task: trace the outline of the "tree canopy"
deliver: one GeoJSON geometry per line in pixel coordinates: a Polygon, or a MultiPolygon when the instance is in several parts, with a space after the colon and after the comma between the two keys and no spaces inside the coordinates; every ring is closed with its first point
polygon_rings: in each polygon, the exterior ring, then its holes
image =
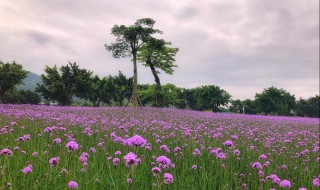
{"type": "Polygon", "coordinates": [[[307,99],[303,99],[301,98],[297,101],[296,106],[296,115],[301,116],[316,117],[320,117],[320,96],[318,95],[311,97],[307,99]]]}
{"type": "Polygon", "coordinates": [[[256,101],[257,110],[258,112],[266,114],[281,115],[292,115],[295,105],[295,97],[288,92],[283,89],[279,89],[275,87],[269,87],[271,88],[264,89],[264,91],[260,93],[257,93],[255,97],[256,98],[255,103],[256,101]]]}
{"type": "Polygon", "coordinates": [[[4,96],[4,95],[16,85],[17,85],[21,84],[23,79],[26,78],[28,72],[23,69],[22,65],[18,64],[14,61],[11,63],[3,63],[1,60],[0,62],[0,102],[1,104],[4,96]]]}
{"type": "Polygon", "coordinates": [[[220,105],[221,106],[226,106],[229,102],[231,98],[231,96],[229,93],[217,86],[211,85],[204,85],[206,86],[197,87],[194,92],[196,97],[197,101],[196,105],[199,110],[211,110],[218,113],[220,105]]]}

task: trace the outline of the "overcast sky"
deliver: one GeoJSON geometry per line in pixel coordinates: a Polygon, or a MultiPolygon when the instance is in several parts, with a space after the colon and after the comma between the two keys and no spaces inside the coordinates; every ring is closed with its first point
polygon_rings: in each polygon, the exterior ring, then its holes
{"type": "MultiPolygon", "coordinates": [[[[89,69],[100,76],[114,75],[120,70],[127,76],[133,76],[133,66],[129,59],[114,59],[110,52],[106,51],[104,44],[114,42],[115,38],[111,34],[111,28],[116,24],[132,25],[139,18],[151,17],[156,21],[155,27],[165,32],[159,37],[172,42],[172,46],[180,49],[176,57],[176,63],[178,67],[173,76],[160,74],[161,83],[172,83],[180,87],[190,88],[205,85],[217,85],[231,94],[234,99],[253,99],[256,92],[260,93],[265,88],[273,86],[287,90],[297,98],[306,98],[319,94],[319,0],[313,0],[210,0],[197,1],[185,0],[163,0],[159,1],[149,0],[91,0],[0,0],[0,60],[7,62],[15,61],[23,65],[25,69],[38,74],[42,74],[45,66],[64,65],[69,61],[76,62],[83,68],[89,69]]],[[[155,83],[150,71],[139,64],[138,71],[139,83],[155,83]]]]}

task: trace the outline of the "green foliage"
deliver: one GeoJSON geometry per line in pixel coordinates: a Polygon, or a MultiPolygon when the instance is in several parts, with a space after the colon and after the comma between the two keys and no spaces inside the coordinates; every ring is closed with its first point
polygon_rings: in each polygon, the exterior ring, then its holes
{"type": "Polygon", "coordinates": [[[64,82],[60,73],[59,72],[58,68],[56,66],[52,67],[46,66],[45,71],[46,74],[42,74],[41,77],[43,83],[38,85],[36,89],[36,92],[40,93],[45,100],[49,102],[52,101],[56,101],[61,105],[70,105],[72,101],[72,94],[73,96],[72,90],[68,84],[64,84],[64,82]]]}
{"type": "Polygon", "coordinates": [[[41,98],[40,95],[30,90],[18,90],[14,89],[5,94],[3,99],[3,103],[8,104],[38,104],[41,102],[41,98]]]}
{"type": "Polygon", "coordinates": [[[255,101],[249,99],[245,99],[247,100],[242,101],[242,105],[243,105],[245,109],[245,113],[248,114],[255,114],[257,113],[256,109],[256,105],[255,101]]]}
{"type": "Polygon", "coordinates": [[[25,78],[26,78],[28,72],[23,69],[22,65],[18,64],[14,61],[11,63],[3,63],[1,60],[0,63],[0,103],[2,103],[2,100],[5,94],[10,90],[12,90],[15,85],[17,85],[22,84],[22,80],[25,78]]]}
{"type": "Polygon", "coordinates": [[[319,114],[320,106],[320,99],[319,95],[315,95],[317,96],[311,97],[308,99],[307,100],[303,99],[300,98],[297,102],[296,107],[296,115],[299,116],[316,117],[320,117],[320,112],[319,114]]]}
{"type": "Polygon", "coordinates": [[[142,105],[147,106],[156,106],[156,99],[155,101],[156,95],[156,87],[155,85],[143,84],[139,84],[138,87],[138,91],[139,95],[142,105]]]}
{"type": "MultiPolygon", "coordinates": [[[[180,94],[182,90],[182,89],[172,84],[166,84],[162,86],[162,88],[161,92],[163,99],[163,106],[168,107],[175,107],[179,105],[181,101],[180,94]]],[[[139,85],[139,93],[142,104],[148,106],[157,106],[156,99],[157,90],[157,86],[155,85],[151,85],[145,84],[143,85],[139,85]]]]}
{"type": "MultiPolygon", "coordinates": [[[[177,87],[172,84],[167,84],[162,87],[163,105],[166,107],[177,107],[183,109],[206,110],[211,110],[216,112],[220,111],[220,106],[226,106],[230,100],[231,95],[219,87],[213,85],[207,86],[202,86],[197,88],[189,89],[185,89],[177,87]]],[[[139,85],[139,95],[141,96],[141,100],[143,105],[154,106],[156,105],[156,85],[139,85]]]]}
{"type": "Polygon", "coordinates": [[[75,63],[70,63],[69,61],[69,64],[60,68],[62,80],[64,81],[64,84],[72,90],[74,95],[80,98],[88,99],[90,87],[92,83],[91,77],[93,72],[85,69],[80,69],[78,65],[75,63]]]}
{"type": "Polygon", "coordinates": [[[44,98],[45,100],[50,101],[57,101],[59,105],[70,105],[72,102],[72,96],[78,96],[79,98],[83,98],[88,99],[91,85],[91,78],[92,72],[85,69],[80,69],[79,66],[74,63],[73,64],[69,62],[69,65],[63,66],[59,69],[55,66],[51,68],[51,67],[46,66],[45,70],[46,74],[41,75],[42,80],[43,84],[38,84],[36,91],[40,93],[44,98]]]}
{"type": "Polygon", "coordinates": [[[237,99],[235,100],[231,100],[231,107],[230,105],[228,111],[235,113],[242,113],[243,109],[243,105],[241,100],[237,99]]]}
{"type": "Polygon", "coordinates": [[[180,102],[178,106],[178,108],[183,109],[192,109],[196,110],[198,109],[197,104],[197,98],[195,93],[196,89],[192,88],[194,89],[182,89],[179,95],[181,101],[180,102]]]}
{"type": "Polygon", "coordinates": [[[114,92],[112,96],[112,99],[115,105],[118,106],[123,106],[124,104],[124,100],[129,98],[132,94],[132,91],[131,91],[133,83],[133,78],[131,77],[127,78],[123,73],[119,71],[118,75],[116,75],[110,78],[110,84],[113,85],[114,85],[114,92]]]}
{"type": "Polygon", "coordinates": [[[89,98],[90,102],[95,106],[99,106],[102,102],[106,105],[110,105],[123,106],[124,102],[126,98],[130,97],[131,93],[132,83],[132,78],[127,78],[120,70],[118,74],[119,75],[112,76],[110,75],[101,79],[97,76],[95,76],[91,79],[92,81],[89,98]]]}
{"type": "Polygon", "coordinates": [[[236,100],[231,100],[231,104],[228,109],[229,112],[238,113],[252,114],[256,114],[256,107],[255,102],[249,99],[242,101],[238,99],[236,100]]]}
{"type": "Polygon", "coordinates": [[[255,103],[256,101],[257,110],[258,112],[266,114],[279,115],[292,115],[292,111],[294,110],[295,106],[295,97],[288,92],[283,89],[278,89],[274,87],[269,87],[271,88],[265,89],[261,94],[257,93],[255,97],[256,98],[255,103]]]}
{"type": "Polygon", "coordinates": [[[104,100],[109,98],[106,98],[106,91],[110,91],[110,90],[107,86],[105,78],[101,79],[96,75],[91,78],[91,83],[92,81],[90,88],[88,99],[95,107],[99,106],[102,101],[106,102],[106,100],[104,100]]]}
{"type": "Polygon", "coordinates": [[[220,87],[212,85],[208,85],[204,86],[198,87],[194,91],[197,102],[196,107],[198,110],[211,110],[215,112],[218,112],[220,106],[226,106],[230,100],[231,96],[231,95],[222,89],[220,89],[220,87]]]}
{"type": "Polygon", "coordinates": [[[167,74],[172,75],[174,71],[174,67],[179,67],[173,63],[176,61],[174,57],[179,50],[178,48],[173,48],[168,46],[172,44],[170,42],[166,42],[162,39],[150,38],[150,40],[139,49],[137,56],[139,62],[143,62],[145,67],[149,67],[152,65],[156,69],[156,73],[160,73],[157,69],[159,69],[163,71],[167,74]]]}

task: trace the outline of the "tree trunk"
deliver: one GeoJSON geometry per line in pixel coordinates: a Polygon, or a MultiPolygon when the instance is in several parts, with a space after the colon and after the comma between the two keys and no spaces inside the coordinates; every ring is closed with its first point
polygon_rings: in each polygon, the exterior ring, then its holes
{"type": "Polygon", "coordinates": [[[1,89],[1,86],[0,88],[0,104],[4,103],[3,102],[4,93],[3,92],[1,89]]]}
{"type": "Polygon", "coordinates": [[[134,70],[133,83],[133,89],[131,98],[128,103],[127,106],[129,106],[131,102],[133,107],[138,107],[138,106],[142,107],[141,103],[140,103],[137,91],[138,80],[137,71],[136,52],[134,52],[133,55],[133,63],[134,67],[133,72],[134,70]]]}
{"type": "Polygon", "coordinates": [[[149,59],[146,63],[148,64],[151,70],[155,80],[156,84],[156,106],[158,107],[162,107],[163,105],[163,97],[161,91],[161,85],[160,80],[154,66],[150,60],[149,59]]]}

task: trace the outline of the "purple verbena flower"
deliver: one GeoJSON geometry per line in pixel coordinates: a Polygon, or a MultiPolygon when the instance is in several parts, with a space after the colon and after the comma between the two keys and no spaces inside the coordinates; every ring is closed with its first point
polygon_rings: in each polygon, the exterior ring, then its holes
{"type": "Polygon", "coordinates": [[[169,184],[173,182],[173,176],[169,173],[164,173],[164,182],[165,184],[169,184]]]}
{"type": "Polygon", "coordinates": [[[67,143],[66,146],[68,149],[69,150],[73,151],[78,150],[78,146],[79,147],[77,143],[75,141],[71,141],[67,143]]]}
{"type": "Polygon", "coordinates": [[[313,178],[313,186],[318,187],[320,187],[320,179],[319,178],[315,178],[314,180],[313,178]]]}
{"type": "Polygon", "coordinates": [[[78,187],[78,183],[74,181],[70,181],[68,184],[68,187],[71,189],[77,189],[78,187]]]}
{"type": "Polygon", "coordinates": [[[171,164],[171,160],[167,157],[165,156],[161,156],[156,159],[157,162],[162,164],[165,165],[170,165],[171,164]]]}
{"type": "Polygon", "coordinates": [[[138,165],[141,161],[137,156],[137,155],[132,152],[129,152],[128,154],[123,157],[125,161],[127,166],[132,165],[138,165]]]}
{"type": "Polygon", "coordinates": [[[13,154],[14,153],[10,150],[6,148],[5,148],[1,150],[0,151],[0,155],[12,156],[13,154]]]}
{"type": "Polygon", "coordinates": [[[262,165],[258,162],[254,162],[252,165],[252,168],[256,168],[260,170],[262,169],[262,165]]]}
{"type": "Polygon", "coordinates": [[[151,168],[153,169],[151,170],[154,175],[156,175],[160,173],[161,173],[161,169],[158,167],[153,167],[155,168],[151,168]]]}
{"type": "Polygon", "coordinates": [[[60,159],[59,157],[54,157],[50,159],[49,162],[50,166],[52,167],[58,164],[60,159]]]}
{"type": "Polygon", "coordinates": [[[228,147],[233,146],[233,142],[231,140],[227,140],[222,144],[225,146],[230,146],[228,147]]]}
{"type": "Polygon", "coordinates": [[[20,171],[26,174],[33,172],[32,171],[32,165],[28,165],[28,166],[21,170],[20,171]]]}
{"type": "Polygon", "coordinates": [[[288,180],[282,180],[279,185],[281,186],[279,187],[282,187],[286,189],[292,188],[291,187],[291,182],[288,180]]]}
{"type": "Polygon", "coordinates": [[[114,158],[113,161],[113,165],[118,165],[120,163],[120,159],[118,158],[114,158]]]}
{"type": "Polygon", "coordinates": [[[56,144],[61,144],[61,142],[62,142],[60,138],[57,138],[53,140],[53,143],[56,144]]]}
{"type": "Polygon", "coordinates": [[[139,135],[134,135],[134,136],[128,139],[123,142],[124,145],[133,146],[137,146],[144,147],[147,141],[142,137],[139,135]]]}

